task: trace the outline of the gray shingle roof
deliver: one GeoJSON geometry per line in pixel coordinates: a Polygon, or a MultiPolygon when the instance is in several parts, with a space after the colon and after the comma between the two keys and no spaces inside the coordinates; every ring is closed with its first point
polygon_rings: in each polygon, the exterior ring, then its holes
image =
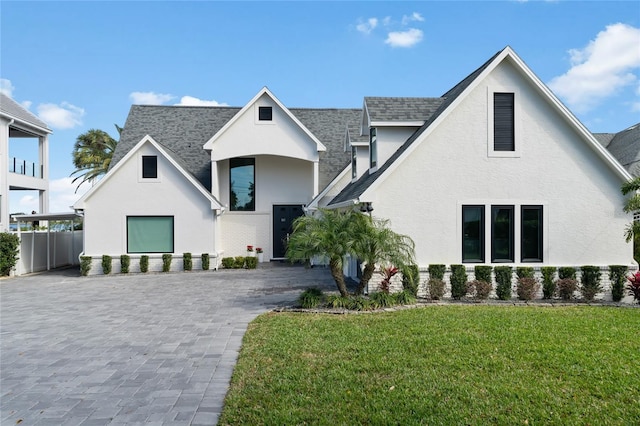
{"type": "MultiPolygon", "coordinates": [[[[419,129],[400,147],[396,151],[377,171],[371,174],[366,173],[358,180],[347,185],[328,205],[334,205],[339,203],[357,199],[390,167],[406,150],[437,118],[489,65],[503,51],[501,50],[494,55],[490,59],[442,96],[443,100],[439,106],[427,120],[423,126],[419,129]]],[[[433,100],[439,98],[429,98],[433,100]]]]}
{"type": "Polygon", "coordinates": [[[401,97],[365,97],[364,101],[371,121],[424,121],[434,113],[445,99],[439,98],[401,97]]]}
{"type": "MultiPolygon", "coordinates": [[[[610,141],[606,147],[609,151],[618,161],[632,176],[640,176],[640,123],[638,123],[618,133],[614,134],[610,141]]],[[[593,134],[599,141],[603,134],[593,134]]]]}
{"type": "Polygon", "coordinates": [[[369,135],[361,135],[361,126],[358,124],[351,124],[348,126],[348,130],[350,141],[353,143],[361,143],[365,142],[368,143],[369,141],[369,135]]]}
{"type": "MultiPolygon", "coordinates": [[[[202,146],[225,125],[242,108],[236,107],[197,107],[132,105],[111,163],[112,168],[147,134],[159,143],[173,152],[174,156],[181,161],[189,172],[209,190],[211,190],[210,154],[202,146]]],[[[362,111],[359,109],[298,109],[294,108],[289,110],[326,146],[327,151],[320,153],[320,187],[324,188],[349,162],[349,153],[344,152],[344,141],[347,124],[360,122],[362,111]]]]}
{"type": "Polygon", "coordinates": [[[18,120],[34,126],[39,127],[51,132],[46,123],[33,114],[11,98],[3,93],[0,93],[0,111],[4,114],[18,120]]]}

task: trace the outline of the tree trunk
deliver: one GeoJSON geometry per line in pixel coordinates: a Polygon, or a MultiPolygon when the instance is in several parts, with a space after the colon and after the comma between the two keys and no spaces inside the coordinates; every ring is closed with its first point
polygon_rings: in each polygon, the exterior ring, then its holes
{"type": "Polygon", "coordinates": [[[371,263],[366,263],[358,286],[354,294],[359,296],[363,291],[372,277],[375,271],[375,264],[371,263]]]}
{"type": "Polygon", "coordinates": [[[341,259],[330,259],[330,271],[333,278],[342,297],[347,297],[348,293],[344,279],[342,267],[342,263],[341,259]]]}

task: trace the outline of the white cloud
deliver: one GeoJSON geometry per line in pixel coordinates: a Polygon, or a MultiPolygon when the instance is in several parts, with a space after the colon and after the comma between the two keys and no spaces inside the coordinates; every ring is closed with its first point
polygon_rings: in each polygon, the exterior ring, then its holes
{"type": "Polygon", "coordinates": [[[75,192],[79,180],[72,184],[73,177],[64,177],[66,178],[55,179],[50,181],[49,188],[50,192],[49,197],[50,202],[49,211],[55,213],[60,212],[73,211],[71,206],[87,192],[91,188],[91,184],[85,183],[79,187],[77,193],[75,192]]]}
{"type": "Polygon", "coordinates": [[[612,95],[622,88],[632,84],[638,80],[637,71],[640,67],[640,29],[621,23],[617,23],[608,26],[602,31],[583,49],[569,49],[571,68],[564,74],[554,78],[548,83],[551,89],[577,111],[585,112],[592,108],[604,99],[612,95]]]}
{"type": "Polygon", "coordinates": [[[203,100],[195,97],[189,96],[183,96],[178,104],[174,104],[181,106],[227,106],[227,103],[220,103],[214,100],[203,100]]]}
{"type": "Polygon", "coordinates": [[[405,31],[395,32],[389,32],[387,39],[384,42],[392,47],[411,47],[418,43],[422,40],[423,36],[422,30],[411,28],[405,31]]]}
{"type": "Polygon", "coordinates": [[[10,80],[2,78],[0,78],[0,93],[2,93],[6,95],[7,96],[12,98],[12,93],[15,88],[12,84],[10,80]]]}
{"type": "Polygon", "coordinates": [[[21,103],[20,101],[20,105],[24,107],[24,108],[28,110],[31,107],[32,103],[31,101],[22,101],[21,103]]]}
{"type": "Polygon", "coordinates": [[[128,96],[134,104],[145,105],[161,105],[175,98],[175,96],[168,94],[163,94],[151,92],[133,92],[128,96]]]}
{"type": "Polygon", "coordinates": [[[402,25],[406,25],[410,23],[411,22],[417,21],[421,22],[425,20],[424,19],[421,14],[417,12],[414,12],[410,15],[404,15],[402,19],[402,25]]]}
{"type": "Polygon", "coordinates": [[[18,204],[11,213],[20,213],[29,214],[33,211],[38,212],[39,208],[39,201],[37,193],[32,194],[24,195],[19,199],[18,204]]]}
{"type": "Polygon", "coordinates": [[[377,27],[378,23],[378,19],[374,17],[373,18],[369,18],[366,22],[360,22],[356,27],[357,30],[365,34],[369,34],[377,27]]]}
{"type": "Polygon", "coordinates": [[[82,125],[82,117],[86,114],[84,109],[73,105],[67,102],[62,102],[60,105],[48,103],[44,104],[39,104],[37,108],[39,118],[53,128],[62,129],[68,129],[82,125]]]}

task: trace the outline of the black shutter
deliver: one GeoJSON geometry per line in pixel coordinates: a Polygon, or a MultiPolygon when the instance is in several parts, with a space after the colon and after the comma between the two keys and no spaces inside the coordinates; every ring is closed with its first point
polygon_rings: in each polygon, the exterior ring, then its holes
{"type": "Polygon", "coordinates": [[[515,151],[514,130],[514,93],[494,93],[494,151],[515,151]]]}

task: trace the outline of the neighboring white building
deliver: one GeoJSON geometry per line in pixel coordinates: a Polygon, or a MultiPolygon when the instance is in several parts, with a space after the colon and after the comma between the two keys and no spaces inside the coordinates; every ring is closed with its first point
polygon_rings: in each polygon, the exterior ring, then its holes
{"type": "Polygon", "coordinates": [[[48,137],[52,132],[46,124],[5,94],[0,93],[0,232],[9,230],[10,216],[10,206],[9,197],[10,191],[29,190],[36,190],[39,194],[39,213],[48,213],[49,172],[48,159],[48,137]],[[38,141],[33,144],[34,153],[31,159],[20,159],[10,156],[10,144],[20,144],[27,140],[38,141]]]}
{"type": "Polygon", "coordinates": [[[266,87],[242,108],[218,107],[132,106],[108,174],[74,206],[85,215],[85,252],[98,262],[101,255],[156,253],[221,253],[225,256],[244,255],[247,245],[263,247],[267,259],[281,259],[291,222],[305,211],[312,213],[319,208],[356,208],[390,220],[394,230],[414,238],[419,266],[424,269],[428,264],[502,264],[535,266],[634,265],[632,247],[624,241],[624,229],[631,218],[621,210],[625,199],[618,188],[631,176],[508,46],[439,98],[364,98],[363,109],[287,109],[266,87]]]}

